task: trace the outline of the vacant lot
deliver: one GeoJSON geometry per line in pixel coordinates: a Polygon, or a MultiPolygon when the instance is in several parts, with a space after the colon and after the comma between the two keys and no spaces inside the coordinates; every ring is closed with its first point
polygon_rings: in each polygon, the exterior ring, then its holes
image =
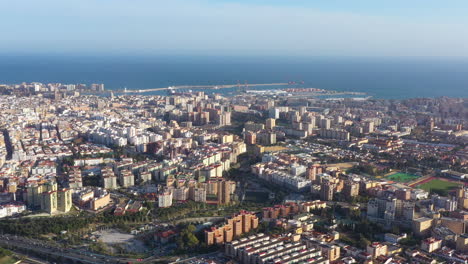
{"type": "Polygon", "coordinates": [[[105,230],[96,232],[96,235],[98,235],[100,240],[103,242],[107,244],[111,244],[124,243],[128,242],[134,238],[134,235],[122,233],[116,230],[111,229],[109,230],[105,230]]]}

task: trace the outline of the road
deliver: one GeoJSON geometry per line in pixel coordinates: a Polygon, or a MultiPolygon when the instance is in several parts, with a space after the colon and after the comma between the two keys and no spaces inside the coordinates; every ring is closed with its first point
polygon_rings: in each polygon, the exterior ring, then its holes
{"type": "MultiPolygon", "coordinates": [[[[52,257],[66,259],[76,263],[92,264],[107,263],[151,263],[154,261],[160,260],[160,256],[153,256],[143,259],[123,258],[119,258],[111,256],[93,253],[88,251],[68,248],[64,248],[48,244],[45,241],[27,238],[19,236],[9,235],[0,235],[0,246],[10,249],[13,249],[14,252],[19,251],[24,255],[35,253],[50,256],[52,257]]],[[[33,263],[34,259],[30,257],[29,261],[33,263]]],[[[41,263],[37,261],[34,263],[41,263]]]]}
{"type": "Polygon", "coordinates": [[[5,235],[0,235],[0,245],[7,248],[20,249],[24,253],[33,252],[46,255],[51,256],[58,258],[67,259],[77,263],[87,263],[91,264],[104,263],[118,263],[121,261],[113,257],[100,255],[78,250],[72,249],[68,249],[55,247],[47,244],[42,241],[21,237],[17,236],[5,235]]]}
{"type": "Polygon", "coordinates": [[[22,254],[12,251],[13,252],[15,257],[20,260],[18,263],[19,264],[48,264],[50,263],[42,260],[41,260],[22,254]]]}
{"type": "Polygon", "coordinates": [[[199,259],[204,259],[217,258],[221,258],[219,257],[224,255],[218,251],[215,252],[209,253],[208,253],[195,256],[184,259],[180,259],[169,263],[172,264],[183,264],[192,263],[192,261],[199,259]]]}

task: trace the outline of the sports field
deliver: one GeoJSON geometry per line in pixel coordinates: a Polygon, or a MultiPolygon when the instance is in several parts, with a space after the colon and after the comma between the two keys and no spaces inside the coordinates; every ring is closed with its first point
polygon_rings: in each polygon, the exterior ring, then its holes
{"type": "Polygon", "coordinates": [[[385,177],[386,179],[398,182],[400,182],[404,183],[412,181],[420,177],[416,175],[399,172],[398,172],[385,177]]]}
{"type": "Polygon", "coordinates": [[[428,191],[444,195],[448,194],[449,191],[459,186],[460,186],[460,184],[455,182],[452,182],[438,179],[434,179],[430,181],[417,186],[417,187],[426,191],[428,191]]]}

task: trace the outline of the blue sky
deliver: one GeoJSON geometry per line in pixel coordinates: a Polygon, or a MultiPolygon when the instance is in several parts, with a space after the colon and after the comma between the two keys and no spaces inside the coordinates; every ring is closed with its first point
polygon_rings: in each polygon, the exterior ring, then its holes
{"type": "Polygon", "coordinates": [[[359,56],[468,56],[468,0],[393,0],[389,1],[369,0],[155,0],[0,0],[0,53],[60,53],[79,54],[83,53],[130,54],[192,54],[241,55],[359,56]]]}

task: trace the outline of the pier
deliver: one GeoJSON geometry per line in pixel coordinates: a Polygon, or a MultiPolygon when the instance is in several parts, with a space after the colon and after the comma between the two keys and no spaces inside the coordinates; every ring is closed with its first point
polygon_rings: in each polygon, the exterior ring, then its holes
{"type": "Polygon", "coordinates": [[[242,88],[240,87],[246,88],[250,87],[269,86],[286,86],[290,84],[288,83],[274,83],[252,84],[241,84],[236,84],[213,85],[191,85],[173,86],[161,88],[136,89],[111,90],[107,90],[107,92],[114,91],[112,92],[119,93],[144,93],[158,91],[162,91],[182,89],[193,89],[191,90],[200,89],[211,89],[215,90],[220,89],[225,89],[237,87],[242,88]]]}

